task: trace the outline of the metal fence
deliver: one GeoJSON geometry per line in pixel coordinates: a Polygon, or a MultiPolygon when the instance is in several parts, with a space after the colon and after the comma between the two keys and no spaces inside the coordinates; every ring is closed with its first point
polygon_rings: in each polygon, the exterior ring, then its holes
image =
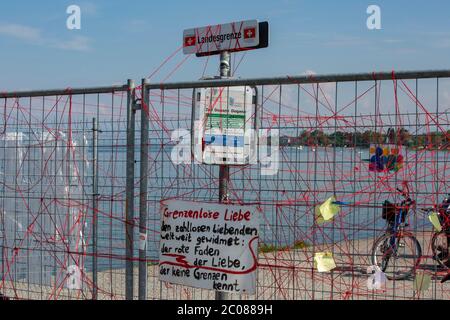
{"type": "Polygon", "coordinates": [[[449,299],[448,285],[439,282],[448,271],[434,260],[430,241],[435,232],[426,215],[418,209],[439,204],[448,193],[450,86],[450,71],[399,72],[255,79],[226,79],[177,83],[149,84],[144,81],[135,89],[133,82],[117,87],[0,94],[3,104],[3,129],[1,133],[1,201],[0,240],[2,251],[0,293],[12,298],[49,299],[214,299],[214,292],[159,282],[159,260],[160,200],[172,198],[197,201],[213,201],[219,199],[219,167],[194,163],[174,164],[171,160],[171,153],[176,143],[171,136],[174,129],[191,129],[193,88],[241,86],[257,86],[260,128],[279,129],[280,154],[278,172],[273,175],[262,175],[263,163],[231,167],[228,185],[229,201],[257,203],[261,210],[260,245],[256,295],[229,295],[230,299],[449,299]],[[408,229],[422,244],[422,258],[414,273],[408,279],[387,281],[386,290],[369,290],[367,268],[371,266],[371,251],[375,240],[386,230],[386,222],[382,218],[382,204],[385,199],[398,204],[401,197],[395,188],[407,185],[417,204],[408,216],[408,229]],[[329,223],[319,223],[314,209],[331,196],[347,204],[329,223]],[[331,252],[337,267],[329,272],[318,272],[313,257],[319,252],[331,252]],[[380,169],[378,161],[370,162],[377,148],[398,160],[395,168],[380,169]],[[414,286],[416,273],[431,276],[430,286],[421,290],[414,286]],[[145,250],[140,250],[140,237],[147,234],[145,250]]]}
{"type": "Polygon", "coordinates": [[[110,276],[125,266],[123,232],[125,205],[125,195],[126,139],[128,86],[103,88],[73,89],[20,93],[2,94],[3,116],[1,142],[1,209],[0,213],[1,270],[1,291],[6,297],[32,299],[89,299],[97,296],[117,297],[124,296],[124,291],[112,282],[106,287],[98,284],[104,280],[96,278],[97,271],[111,270],[110,276]],[[67,290],[68,281],[73,278],[77,281],[71,287],[79,287],[83,290],[67,290]],[[94,185],[95,176],[99,183],[94,185]]]}

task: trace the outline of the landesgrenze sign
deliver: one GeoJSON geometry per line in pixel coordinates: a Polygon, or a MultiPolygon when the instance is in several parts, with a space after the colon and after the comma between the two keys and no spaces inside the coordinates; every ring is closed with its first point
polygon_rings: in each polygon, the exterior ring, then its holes
{"type": "Polygon", "coordinates": [[[183,35],[183,54],[195,54],[198,56],[202,56],[218,54],[222,51],[227,51],[232,52],[264,48],[268,46],[268,22],[262,22],[260,23],[256,20],[245,20],[247,21],[234,22],[225,24],[201,27],[184,30],[183,35]]]}

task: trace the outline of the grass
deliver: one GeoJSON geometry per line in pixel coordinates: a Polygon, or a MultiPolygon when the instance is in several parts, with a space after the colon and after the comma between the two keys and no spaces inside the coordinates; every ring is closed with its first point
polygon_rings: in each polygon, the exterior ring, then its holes
{"type": "Polygon", "coordinates": [[[310,243],[309,245],[307,242],[300,240],[299,240],[294,243],[293,249],[304,249],[310,247],[310,243]]]}

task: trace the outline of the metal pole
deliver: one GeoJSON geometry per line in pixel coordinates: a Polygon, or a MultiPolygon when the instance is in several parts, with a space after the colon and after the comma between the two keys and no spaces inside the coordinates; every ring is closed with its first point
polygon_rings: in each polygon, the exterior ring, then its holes
{"type": "Polygon", "coordinates": [[[147,88],[148,80],[143,78],[142,83],[141,118],[141,139],[140,162],[140,185],[139,208],[139,278],[138,282],[139,292],[139,300],[147,300],[147,266],[146,255],[147,233],[147,200],[148,178],[148,164],[149,130],[149,116],[148,112],[149,96],[149,92],[147,88]]]}
{"type": "MultiPolygon", "coordinates": [[[[1,255],[1,264],[2,262],[0,281],[2,281],[3,282],[5,278],[5,261],[4,263],[5,255],[5,237],[6,239],[5,232],[5,221],[4,217],[5,213],[4,210],[1,210],[0,213],[0,221],[1,227],[0,231],[2,236],[1,239],[1,246],[2,250],[1,255]]],[[[4,192],[2,189],[2,193],[4,194],[4,192]]]]}
{"type": "Polygon", "coordinates": [[[134,287],[133,282],[133,242],[134,238],[133,234],[134,230],[134,175],[135,158],[134,160],[135,152],[135,110],[134,106],[135,100],[135,85],[133,80],[128,80],[127,109],[127,158],[126,162],[127,166],[126,173],[126,205],[125,238],[126,254],[125,291],[125,300],[133,300],[134,287]]]}
{"type": "MultiPolygon", "coordinates": [[[[228,200],[228,193],[229,171],[229,165],[220,165],[219,170],[219,203],[223,203],[224,201],[228,200]]],[[[227,51],[223,51],[220,55],[220,78],[227,78],[231,76],[231,70],[230,66],[231,58],[230,60],[231,54],[227,51]]],[[[220,291],[216,291],[215,296],[215,300],[228,300],[228,294],[220,291]]]]}
{"type": "Polygon", "coordinates": [[[231,66],[230,68],[231,60],[231,54],[227,51],[222,51],[220,55],[220,75],[221,79],[225,79],[230,77],[231,75],[231,66]]]}
{"type": "MultiPolygon", "coordinates": [[[[295,85],[302,84],[310,84],[336,82],[372,81],[377,80],[388,80],[392,81],[393,77],[392,71],[388,72],[359,73],[347,74],[310,75],[273,77],[269,78],[250,78],[206,80],[179,82],[154,83],[149,86],[149,90],[166,90],[173,89],[178,90],[182,89],[205,88],[231,86],[247,86],[278,85],[291,84],[295,85]]],[[[400,80],[411,79],[450,78],[450,70],[438,70],[436,71],[417,71],[395,72],[395,79],[400,80]]],[[[5,96],[0,93],[0,97],[15,98],[14,94],[9,94],[5,96]]]]}
{"type": "Polygon", "coordinates": [[[116,92],[123,92],[128,90],[127,85],[123,85],[119,86],[96,87],[84,88],[74,88],[43,90],[28,91],[8,92],[0,92],[0,98],[5,98],[34,97],[40,97],[53,96],[60,95],[60,96],[96,94],[116,92]]]}
{"type": "Polygon", "coordinates": [[[93,227],[92,236],[93,250],[92,261],[93,283],[93,288],[92,299],[95,300],[97,299],[98,290],[97,263],[97,239],[98,223],[97,219],[98,215],[98,159],[98,147],[97,149],[98,142],[98,128],[97,119],[93,117],[92,121],[93,139],[93,155],[92,168],[93,190],[92,208],[93,214],[93,227]]]}

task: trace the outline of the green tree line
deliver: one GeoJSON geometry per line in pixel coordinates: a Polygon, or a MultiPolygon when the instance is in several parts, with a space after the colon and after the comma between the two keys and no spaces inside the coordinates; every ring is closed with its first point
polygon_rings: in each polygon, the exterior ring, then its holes
{"type": "Polygon", "coordinates": [[[297,136],[284,136],[280,137],[280,146],[306,146],[351,147],[356,147],[367,148],[373,144],[377,145],[382,144],[394,144],[417,149],[427,148],[438,149],[450,149],[450,129],[446,132],[431,132],[413,135],[406,128],[400,128],[396,130],[391,129],[383,133],[371,130],[367,130],[360,132],[349,132],[337,131],[333,133],[326,133],[318,129],[311,131],[304,130],[297,136]]]}

